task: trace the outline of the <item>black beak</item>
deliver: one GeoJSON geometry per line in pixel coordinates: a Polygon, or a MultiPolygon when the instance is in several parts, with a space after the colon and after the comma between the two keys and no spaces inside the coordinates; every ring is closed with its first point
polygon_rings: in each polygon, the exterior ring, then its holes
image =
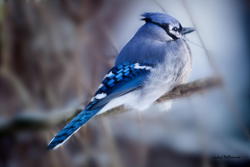
{"type": "Polygon", "coordinates": [[[183,35],[191,33],[195,31],[195,29],[191,27],[183,27],[181,32],[183,35]]]}

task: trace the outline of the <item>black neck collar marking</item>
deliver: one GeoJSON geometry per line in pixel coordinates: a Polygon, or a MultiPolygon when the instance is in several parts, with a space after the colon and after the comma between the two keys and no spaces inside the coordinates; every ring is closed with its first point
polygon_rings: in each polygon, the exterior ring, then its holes
{"type": "Polygon", "coordinates": [[[177,40],[178,39],[174,34],[170,33],[169,29],[170,31],[169,24],[161,24],[154,22],[149,18],[144,18],[141,20],[143,20],[147,23],[151,23],[156,25],[160,27],[165,30],[165,31],[173,40],[177,40]]]}

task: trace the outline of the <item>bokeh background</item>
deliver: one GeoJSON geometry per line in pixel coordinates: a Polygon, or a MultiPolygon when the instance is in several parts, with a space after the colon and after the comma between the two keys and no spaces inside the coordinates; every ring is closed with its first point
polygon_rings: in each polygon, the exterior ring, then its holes
{"type": "Polygon", "coordinates": [[[249,85],[250,49],[250,1],[244,0],[104,0],[0,0],[0,139],[0,167],[9,167],[57,166],[88,167],[125,167],[129,166],[142,167],[157,167],[174,166],[181,167],[246,166],[250,164],[250,89],[249,85]],[[156,105],[144,112],[130,111],[122,113],[100,117],[91,121],[85,126],[62,147],[54,151],[46,151],[46,145],[53,136],[65,123],[55,126],[45,126],[41,128],[32,127],[28,129],[8,126],[21,114],[36,115],[38,120],[46,116],[60,113],[68,109],[76,108],[81,104],[85,104],[92,95],[105,74],[112,65],[115,57],[142,24],[140,15],[145,12],[165,12],[175,17],[185,26],[194,26],[198,31],[187,37],[193,54],[193,71],[189,81],[195,80],[212,76],[220,76],[223,80],[223,87],[209,90],[201,94],[196,94],[189,97],[174,100],[171,109],[166,109],[164,104],[156,105]]]}

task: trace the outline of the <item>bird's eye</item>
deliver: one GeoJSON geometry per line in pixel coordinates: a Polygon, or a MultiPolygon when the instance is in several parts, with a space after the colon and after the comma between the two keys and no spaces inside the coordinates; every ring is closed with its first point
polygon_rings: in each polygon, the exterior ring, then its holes
{"type": "Polygon", "coordinates": [[[179,28],[175,27],[171,30],[178,31],[178,29],[179,28]]]}

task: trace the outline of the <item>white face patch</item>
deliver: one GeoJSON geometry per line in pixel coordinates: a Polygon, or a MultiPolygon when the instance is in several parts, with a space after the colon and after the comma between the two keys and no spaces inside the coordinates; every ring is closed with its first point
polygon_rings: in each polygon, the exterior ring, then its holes
{"type": "Polygon", "coordinates": [[[134,67],[136,69],[142,69],[151,70],[152,68],[153,67],[147,66],[142,66],[138,64],[140,63],[136,63],[134,67]]]}
{"type": "Polygon", "coordinates": [[[169,28],[170,35],[171,34],[175,36],[175,37],[180,38],[182,37],[182,35],[179,31],[175,31],[174,28],[178,28],[179,30],[179,25],[171,25],[170,23],[169,28]]]}
{"type": "Polygon", "coordinates": [[[175,37],[180,38],[182,37],[182,34],[176,31],[172,30],[170,30],[170,33],[174,35],[175,37]]]}
{"type": "Polygon", "coordinates": [[[97,94],[95,97],[95,99],[99,99],[97,100],[105,98],[107,95],[106,93],[99,93],[101,94],[97,94]]]}

